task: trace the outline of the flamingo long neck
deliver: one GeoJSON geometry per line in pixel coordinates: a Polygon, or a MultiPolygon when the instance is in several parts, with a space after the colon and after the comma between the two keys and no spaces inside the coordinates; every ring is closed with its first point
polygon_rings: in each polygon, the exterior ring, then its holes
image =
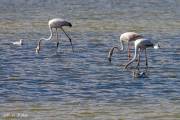
{"type": "Polygon", "coordinates": [[[51,39],[53,35],[52,29],[49,24],[50,36],[47,38],[40,38],[40,40],[38,41],[45,40],[46,41],[51,40],[51,39]]]}
{"type": "Polygon", "coordinates": [[[35,52],[39,52],[42,39],[43,40],[48,41],[49,39],[50,41],[53,35],[52,29],[49,25],[50,35],[48,38],[40,38],[40,41],[39,39],[38,44],[36,49],[37,51],[35,52]]]}
{"type": "Polygon", "coordinates": [[[53,35],[52,29],[49,25],[50,34],[49,38],[46,40],[51,40],[51,39],[53,35]]]}
{"type": "Polygon", "coordinates": [[[123,40],[120,39],[120,41],[121,49],[119,50],[123,51],[124,49],[124,45],[123,40]]]}
{"type": "Polygon", "coordinates": [[[135,49],[135,53],[133,59],[132,57],[132,61],[131,59],[126,65],[125,68],[126,68],[134,61],[135,61],[136,58],[138,53],[137,54],[138,50],[138,47],[136,45],[135,49]]]}
{"type": "Polygon", "coordinates": [[[113,54],[114,50],[114,49],[118,49],[119,51],[119,48],[118,47],[115,47],[111,48],[109,52],[108,57],[109,62],[111,62],[111,58],[113,54]]]}

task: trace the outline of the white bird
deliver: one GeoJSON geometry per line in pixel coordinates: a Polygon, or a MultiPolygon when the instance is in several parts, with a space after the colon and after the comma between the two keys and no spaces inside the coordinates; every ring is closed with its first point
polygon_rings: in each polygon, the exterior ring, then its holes
{"type": "Polygon", "coordinates": [[[146,48],[153,47],[155,48],[153,49],[157,49],[160,48],[160,47],[158,43],[157,44],[153,44],[150,40],[146,39],[139,39],[134,42],[135,48],[135,53],[133,58],[131,58],[133,59],[129,61],[125,66],[126,69],[134,60],[135,62],[135,60],[138,54],[138,62],[137,66],[139,66],[140,60],[140,52],[144,50],[145,51],[146,63],[146,67],[148,67],[148,63],[146,51],[146,48]]]}
{"type": "Polygon", "coordinates": [[[72,40],[71,39],[69,35],[64,31],[63,27],[66,26],[72,27],[72,24],[69,22],[63,19],[59,18],[55,18],[50,20],[49,20],[48,24],[49,26],[50,34],[49,38],[40,38],[40,40],[38,42],[37,49],[36,47],[36,52],[39,53],[40,49],[40,45],[42,40],[43,40],[47,41],[52,39],[53,34],[52,29],[55,28],[56,29],[57,41],[57,49],[59,45],[58,37],[58,33],[57,29],[60,28],[65,34],[69,39],[70,43],[71,43],[72,49],[73,50],[72,40]]]}
{"type": "Polygon", "coordinates": [[[130,42],[133,42],[138,39],[143,38],[143,36],[135,32],[128,32],[121,34],[120,39],[121,48],[120,49],[117,47],[113,47],[109,50],[108,59],[111,63],[111,58],[113,54],[114,49],[118,49],[119,51],[123,51],[124,49],[124,43],[125,41],[128,45],[128,59],[129,61],[131,56],[130,53],[130,42]]]}
{"type": "Polygon", "coordinates": [[[12,42],[13,45],[23,45],[23,40],[21,39],[18,41],[12,42]]]}

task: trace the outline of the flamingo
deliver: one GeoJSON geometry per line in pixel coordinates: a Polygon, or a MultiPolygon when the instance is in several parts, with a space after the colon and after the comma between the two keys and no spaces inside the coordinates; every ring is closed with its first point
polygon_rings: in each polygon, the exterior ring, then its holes
{"type": "Polygon", "coordinates": [[[108,59],[111,63],[111,58],[113,54],[114,49],[116,49],[120,51],[123,51],[124,49],[124,43],[125,41],[128,45],[128,60],[130,60],[130,55],[131,57],[130,52],[130,42],[132,42],[138,39],[143,38],[143,36],[135,32],[126,32],[122,34],[121,33],[120,39],[121,49],[120,49],[117,47],[113,47],[109,50],[108,59]]]}
{"type": "Polygon", "coordinates": [[[13,45],[23,45],[23,40],[21,39],[18,41],[12,42],[13,45]]]}
{"type": "Polygon", "coordinates": [[[139,39],[134,42],[135,48],[135,53],[133,58],[125,65],[125,70],[134,60],[135,62],[135,60],[138,54],[139,59],[138,57],[138,62],[137,66],[139,66],[140,60],[140,51],[143,51],[144,49],[145,53],[146,63],[146,67],[148,67],[148,63],[146,51],[146,48],[153,47],[155,49],[161,48],[160,47],[158,43],[154,44],[149,40],[147,39],[142,39],[144,38],[140,39],[139,39]]]}
{"type": "Polygon", "coordinates": [[[63,28],[65,26],[73,27],[71,26],[73,25],[69,22],[63,19],[59,18],[55,18],[50,20],[49,20],[48,24],[49,26],[50,34],[49,38],[40,38],[40,41],[39,39],[38,44],[36,49],[36,53],[39,53],[40,49],[40,45],[42,40],[43,40],[47,41],[52,39],[53,34],[52,29],[55,28],[56,29],[57,41],[57,49],[59,45],[58,37],[58,33],[57,29],[60,28],[65,34],[69,39],[70,42],[72,47],[72,51],[73,51],[73,47],[71,38],[70,37],[65,31],[63,28]]]}

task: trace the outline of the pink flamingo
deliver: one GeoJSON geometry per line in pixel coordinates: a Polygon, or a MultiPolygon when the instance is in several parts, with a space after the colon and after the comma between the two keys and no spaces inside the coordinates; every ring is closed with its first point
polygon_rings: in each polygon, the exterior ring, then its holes
{"type": "Polygon", "coordinates": [[[143,51],[144,49],[145,53],[146,63],[146,67],[148,67],[148,60],[146,52],[146,48],[153,47],[155,49],[161,48],[160,47],[158,43],[154,44],[149,40],[145,39],[139,39],[134,42],[135,46],[135,53],[133,58],[131,58],[133,59],[129,61],[125,66],[126,69],[134,60],[135,62],[135,60],[138,54],[138,62],[137,66],[139,66],[140,60],[140,51],[143,51]]]}
{"type": "Polygon", "coordinates": [[[130,42],[132,42],[138,39],[143,38],[143,36],[135,32],[128,32],[121,34],[120,39],[121,49],[120,49],[117,47],[113,47],[109,50],[108,59],[111,63],[111,58],[113,54],[114,49],[118,49],[119,51],[123,51],[124,49],[124,43],[125,41],[128,45],[128,59],[129,61],[131,56],[130,53],[130,42]]]}
{"type": "Polygon", "coordinates": [[[50,20],[49,20],[48,24],[49,26],[50,34],[49,38],[40,38],[40,40],[38,42],[37,49],[36,47],[36,52],[39,53],[40,49],[40,45],[42,40],[43,40],[47,41],[52,39],[53,34],[52,29],[55,28],[56,29],[57,41],[57,49],[59,45],[58,37],[58,34],[57,29],[60,28],[65,34],[69,39],[70,43],[71,43],[72,49],[73,51],[73,48],[72,41],[70,37],[65,31],[63,28],[63,26],[67,26],[72,27],[72,24],[69,22],[63,19],[59,18],[55,18],[50,20]]]}

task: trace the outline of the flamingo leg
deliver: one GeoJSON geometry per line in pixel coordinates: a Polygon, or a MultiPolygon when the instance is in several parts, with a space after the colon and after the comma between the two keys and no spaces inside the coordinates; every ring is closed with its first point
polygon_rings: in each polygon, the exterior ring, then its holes
{"type": "Polygon", "coordinates": [[[138,58],[137,67],[141,66],[140,65],[140,54],[141,50],[139,48],[138,58]]]}
{"type": "Polygon", "coordinates": [[[74,52],[73,43],[72,45],[72,40],[69,35],[65,32],[65,31],[61,26],[61,29],[67,37],[68,37],[72,47],[72,51],[74,52]]]}
{"type": "Polygon", "coordinates": [[[57,44],[57,49],[59,45],[58,36],[58,32],[56,27],[56,32],[57,44]]]}
{"type": "Polygon", "coordinates": [[[146,49],[145,50],[145,55],[146,63],[146,67],[148,67],[148,61],[146,49]]]}
{"type": "Polygon", "coordinates": [[[129,59],[131,59],[131,45],[129,45],[129,59]]]}
{"type": "Polygon", "coordinates": [[[128,41],[128,61],[129,61],[131,56],[130,53],[130,46],[128,41]]]}

